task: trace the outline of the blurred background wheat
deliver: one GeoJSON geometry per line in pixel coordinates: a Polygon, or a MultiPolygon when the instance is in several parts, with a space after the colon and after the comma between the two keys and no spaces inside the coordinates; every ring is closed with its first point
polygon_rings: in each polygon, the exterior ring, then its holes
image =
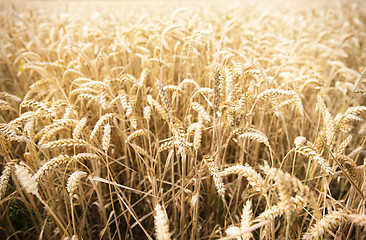
{"type": "Polygon", "coordinates": [[[266,1],[194,2],[174,1],[46,2],[36,1],[2,2],[0,41],[0,233],[1,239],[309,239],[364,239],[366,182],[365,177],[365,103],[366,83],[363,75],[366,69],[366,2],[354,1],[266,1]]]}

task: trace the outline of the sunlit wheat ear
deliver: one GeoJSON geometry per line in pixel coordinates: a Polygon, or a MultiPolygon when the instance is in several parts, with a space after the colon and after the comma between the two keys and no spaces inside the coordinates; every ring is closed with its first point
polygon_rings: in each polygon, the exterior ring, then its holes
{"type": "Polygon", "coordinates": [[[78,122],[77,120],[71,119],[59,119],[61,120],[57,120],[53,123],[52,124],[45,127],[36,135],[41,135],[46,134],[51,130],[55,128],[64,127],[70,127],[75,126],[78,122]]]}
{"type": "Polygon", "coordinates": [[[86,93],[83,93],[79,94],[76,100],[76,102],[80,102],[84,101],[88,103],[87,106],[91,104],[95,104],[100,105],[100,98],[101,97],[90,94],[86,93]]]}
{"type": "Polygon", "coordinates": [[[82,171],[77,171],[73,173],[72,173],[68,179],[66,188],[69,194],[69,197],[72,198],[74,198],[73,197],[82,178],[83,178],[87,176],[87,173],[82,171]]]}
{"type": "Polygon", "coordinates": [[[351,136],[353,135],[349,135],[345,140],[343,140],[341,144],[337,147],[336,154],[345,155],[345,152],[346,148],[350,143],[353,137],[351,136]]]}
{"type": "Polygon", "coordinates": [[[201,145],[202,133],[202,122],[201,117],[200,119],[197,125],[196,125],[194,138],[193,145],[195,150],[198,151],[201,145]]]}
{"type": "Polygon", "coordinates": [[[16,164],[15,165],[15,174],[17,178],[20,182],[22,186],[26,192],[31,193],[39,197],[38,188],[38,183],[32,176],[26,168],[20,165],[16,164]]]}
{"type": "Polygon", "coordinates": [[[163,86],[161,82],[162,81],[156,80],[156,85],[159,91],[159,95],[163,104],[164,107],[168,114],[171,115],[172,109],[172,107],[169,99],[165,90],[163,86]]]}
{"type": "Polygon", "coordinates": [[[186,133],[187,131],[187,136],[192,136],[195,132],[196,129],[199,124],[200,123],[197,122],[190,124],[189,127],[188,126],[186,133]]]}
{"type": "MultiPolygon", "coordinates": [[[[247,229],[252,225],[253,221],[252,203],[249,199],[243,207],[241,218],[241,222],[240,229],[243,231],[247,229]]],[[[248,240],[252,238],[254,234],[250,233],[246,233],[242,235],[242,237],[244,240],[248,240]]]]}
{"type": "Polygon", "coordinates": [[[92,161],[96,161],[100,160],[100,157],[98,155],[90,153],[81,153],[77,154],[73,156],[72,157],[72,161],[79,162],[81,162],[87,160],[92,161]]]}
{"type": "Polygon", "coordinates": [[[357,225],[364,226],[366,226],[366,214],[361,214],[349,213],[351,214],[347,214],[346,217],[349,221],[357,225]]]}
{"type": "Polygon", "coordinates": [[[260,100],[272,99],[277,98],[283,96],[291,96],[296,95],[296,92],[287,90],[279,89],[268,89],[262,92],[258,95],[257,94],[257,99],[260,100]]]}
{"type": "Polygon", "coordinates": [[[342,210],[337,210],[339,211],[334,211],[324,216],[323,217],[323,218],[319,220],[309,228],[307,232],[303,235],[303,239],[319,239],[328,231],[342,224],[342,222],[346,221],[346,213],[342,210]]]}
{"type": "Polygon", "coordinates": [[[72,118],[77,115],[77,113],[75,109],[73,108],[75,107],[66,107],[65,110],[65,112],[63,116],[63,119],[68,119],[72,118]]]}
{"type": "Polygon", "coordinates": [[[83,147],[90,146],[90,145],[87,141],[80,139],[60,139],[62,140],[58,140],[46,143],[39,146],[41,148],[45,148],[43,149],[50,148],[67,147],[83,147]]]}
{"type": "Polygon", "coordinates": [[[339,129],[344,132],[350,132],[352,129],[352,123],[356,122],[360,122],[364,120],[364,119],[358,116],[360,114],[364,112],[366,112],[366,107],[364,106],[358,106],[354,107],[350,107],[343,113],[338,113],[334,118],[334,124],[339,124],[339,129]]]}
{"type": "Polygon", "coordinates": [[[155,217],[154,215],[155,223],[156,239],[159,240],[167,240],[171,239],[171,234],[169,231],[169,222],[165,209],[159,204],[157,204],[155,208],[155,217]]]}
{"type": "Polygon", "coordinates": [[[145,131],[142,129],[138,129],[140,130],[137,130],[131,133],[127,138],[125,142],[127,143],[128,142],[132,140],[137,137],[145,135],[145,131]]]}
{"type": "Polygon", "coordinates": [[[313,193],[308,186],[302,183],[297,177],[292,175],[277,168],[271,168],[266,164],[260,167],[263,171],[268,177],[275,180],[279,195],[281,201],[285,202],[294,203],[301,203],[299,202],[294,202],[293,197],[299,196],[298,200],[314,205],[311,207],[316,207],[316,203],[315,198],[313,193]],[[297,194],[295,196],[293,192],[297,194]]]}
{"type": "MultiPolygon", "coordinates": [[[[345,155],[341,154],[336,154],[335,156],[337,159],[339,163],[341,163],[344,168],[345,168],[347,173],[348,173],[352,180],[359,183],[358,179],[363,179],[364,174],[361,170],[357,168],[357,164],[349,157],[345,155]]],[[[361,184],[363,182],[362,180],[361,184]]]]}
{"type": "Polygon", "coordinates": [[[205,155],[204,154],[203,159],[205,163],[208,168],[211,175],[215,184],[218,194],[222,197],[224,197],[225,191],[225,187],[223,182],[222,177],[220,173],[218,168],[214,162],[213,158],[209,155],[205,155]]]}
{"type": "Polygon", "coordinates": [[[229,226],[225,231],[228,236],[235,236],[239,235],[239,237],[234,238],[237,240],[241,240],[243,239],[240,235],[242,231],[241,230],[239,227],[235,226],[229,226]]]}
{"type": "Polygon", "coordinates": [[[231,68],[226,68],[225,71],[225,81],[226,97],[226,101],[232,101],[234,96],[233,95],[233,72],[231,68]]]}
{"type": "Polygon", "coordinates": [[[18,111],[7,102],[3,100],[0,99],[0,110],[5,110],[17,112],[18,111]]]}
{"type": "Polygon", "coordinates": [[[294,91],[290,90],[276,89],[267,89],[259,94],[257,97],[257,100],[269,100],[276,104],[274,105],[278,105],[275,107],[280,107],[288,104],[294,102],[297,110],[300,114],[302,117],[304,114],[304,110],[300,96],[294,91]],[[277,101],[281,96],[285,96],[291,98],[287,100],[282,102],[277,103],[277,101]]]}
{"type": "Polygon", "coordinates": [[[171,149],[174,147],[174,141],[173,140],[165,142],[159,146],[158,152],[160,152],[171,149]]]}
{"type": "Polygon", "coordinates": [[[134,150],[138,153],[145,156],[150,156],[149,154],[145,149],[138,145],[133,143],[130,143],[131,147],[133,147],[134,150]]]}
{"type": "Polygon", "coordinates": [[[366,106],[357,106],[355,107],[349,107],[344,114],[340,113],[338,114],[334,117],[334,121],[337,125],[339,122],[341,126],[340,127],[345,129],[346,130],[351,130],[351,128],[350,124],[354,121],[363,121],[363,119],[357,116],[360,114],[364,112],[366,112],[366,106]]]}
{"type": "Polygon", "coordinates": [[[121,90],[118,92],[118,96],[121,100],[122,107],[124,108],[126,112],[126,116],[127,118],[131,115],[133,110],[129,100],[128,96],[125,91],[126,90],[121,90]]]}
{"type": "Polygon", "coordinates": [[[223,176],[227,176],[231,174],[235,174],[246,177],[249,183],[255,190],[260,192],[265,193],[267,192],[266,188],[266,184],[265,181],[260,174],[247,164],[245,165],[238,165],[229,167],[220,172],[220,176],[225,177],[223,176]]]}
{"type": "Polygon", "coordinates": [[[94,136],[95,137],[99,130],[102,126],[103,125],[107,123],[107,121],[113,118],[119,116],[115,113],[107,113],[99,118],[99,119],[96,123],[90,135],[90,139],[93,140],[94,136]]]}
{"type": "Polygon", "coordinates": [[[82,118],[81,120],[76,123],[78,124],[76,124],[72,134],[74,139],[79,139],[81,136],[83,130],[86,125],[87,121],[87,118],[82,118]]]}
{"type": "Polygon", "coordinates": [[[322,170],[329,174],[333,174],[333,171],[329,165],[323,157],[322,157],[309,146],[309,142],[307,141],[305,137],[299,136],[300,137],[296,137],[294,141],[296,146],[296,151],[308,157],[313,161],[320,166],[322,170]]]}
{"type": "Polygon", "coordinates": [[[288,210],[293,210],[293,208],[289,202],[281,201],[276,204],[277,205],[272,206],[268,209],[260,214],[254,221],[257,222],[261,222],[267,220],[273,220],[278,217],[283,215],[284,213],[290,211],[288,210]]]}
{"type": "Polygon", "coordinates": [[[0,123],[0,133],[3,138],[8,141],[15,141],[19,142],[26,141],[26,139],[22,136],[18,135],[19,129],[14,126],[13,126],[9,123],[10,124],[0,123]]]}
{"type": "Polygon", "coordinates": [[[198,112],[201,117],[207,122],[210,122],[211,119],[210,116],[205,110],[203,106],[196,102],[194,102],[191,104],[192,108],[193,109],[198,112]]]}
{"type": "Polygon", "coordinates": [[[79,239],[77,235],[73,235],[71,238],[67,237],[66,237],[62,240],[79,240],[79,239]]]}
{"type": "Polygon", "coordinates": [[[149,122],[151,118],[151,108],[150,106],[146,106],[145,108],[144,106],[143,112],[143,116],[145,120],[149,122]]]}
{"type": "Polygon", "coordinates": [[[323,119],[323,128],[325,131],[326,141],[328,146],[331,143],[333,136],[334,131],[335,133],[335,123],[331,114],[326,107],[326,106],[323,99],[319,94],[317,100],[316,108],[319,109],[322,115],[323,119]]]}
{"type": "Polygon", "coordinates": [[[240,138],[244,138],[252,140],[265,144],[270,150],[272,149],[268,139],[266,135],[257,131],[255,132],[246,132],[237,136],[240,138]]]}
{"type": "Polygon", "coordinates": [[[191,79],[184,79],[178,86],[179,89],[183,91],[185,89],[182,89],[186,86],[190,86],[195,87],[198,91],[201,88],[199,84],[195,81],[191,79]]]}
{"type": "Polygon", "coordinates": [[[147,95],[147,100],[150,105],[154,107],[158,111],[160,115],[165,121],[169,122],[169,116],[167,112],[157,101],[153,99],[151,95],[147,95]]]}
{"type": "MultiPolygon", "coordinates": [[[[234,236],[238,235],[243,231],[244,231],[249,228],[252,224],[253,222],[252,203],[249,199],[246,204],[243,207],[241,218],[241,220],[240,227],[232,226],[231,226],[226,229],[226,232],[228,236],[234,236]]],[[[248,240],[252,238],[253,236],[254,235],[250,232],[242,234],[238,237],[236,237],[236,239],[241,240],[248,240]]]]}
{"type": "Polygon", "coordinates": [[[19,103],[20,102],[23,100],[21,99],[15,95],[7,92],[0,92],[0,98],[4,98],[4,99],[19,103]]]}
{"type": "Polygon", "coordinates": [[[102,139],[102,149],[107,153],[110,146],[111,138],[111,127],[109,123],[107,123],[104,127],[104,129],[102,139]]]}
{"type": "Polygon", "coordinates": [[[54,169],[63,164],[69,164],[72,160],[72,158],[67,155],[61,155],[51,159],[44,164],[43,164],[41,168],[37,170],[37,172],[33,175],[33,179],[37,181],[39,181],[42,176],[53,169],[54,169]]]}
{"type": "Polygon", "coordinates": [[[106,83],[100,81],[96,81],[93,80],[86,82],[80,85],[81,88],[86,87],[86,88],[90,88],[103,91],[107,91],[108,89],[108,87],[106,83]]]}
{"type": "Polygon", "coordinates": [[[70,98],[72,98],[74,96],[79,96],[81,94],[87,94],[96,95],[100,94],[100,91],[90,88],[86,87],[82,87],[84,88],[77,88],[71,91],[70,94],[70,98]]]}
{"type": "Polygon", "coordinates": [[[12,172],[11,165],[9,164],[7,164],[4,168],[2,172],[2,174],[0,178],[0,201],[4,198],[8,184],[9,180],[10,177],[12,172]]]}
{"type": "Polygon", "coordinates": [[[46,109],[46,105],[44,103],[32,100],[23,100],[23,101],[20,105],[21,108],[25,108],[40,109],[46,109]]]}

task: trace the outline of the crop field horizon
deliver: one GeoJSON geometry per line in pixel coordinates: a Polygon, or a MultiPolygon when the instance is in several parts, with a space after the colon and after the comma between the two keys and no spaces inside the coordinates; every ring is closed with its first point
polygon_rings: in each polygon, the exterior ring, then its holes
{"type": "Polygon", "coordinates": [[[321,239],[352,240],[365,239],[366,155],[366,1],[165,1],[1,1],[0,9],[0,239],[60,239],[64,240],[91,239],[159,240],[214,239],[266,240],[273,239],[321,239]]]}

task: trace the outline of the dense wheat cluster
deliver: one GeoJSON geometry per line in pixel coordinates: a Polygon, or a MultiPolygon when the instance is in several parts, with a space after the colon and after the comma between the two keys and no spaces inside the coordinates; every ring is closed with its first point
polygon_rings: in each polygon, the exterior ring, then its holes
{"type": "Polygon", "coordinates": [[[355,0],[307,4],[301,1],[277,2],[174,2],[170,1],[38,3],[22,2],[4,4],[1,9],[0,66],[0,239],[11,239],[264,239],[364,239],[366,183],[365,177],[366,89],[366,3],[355,0]]]}

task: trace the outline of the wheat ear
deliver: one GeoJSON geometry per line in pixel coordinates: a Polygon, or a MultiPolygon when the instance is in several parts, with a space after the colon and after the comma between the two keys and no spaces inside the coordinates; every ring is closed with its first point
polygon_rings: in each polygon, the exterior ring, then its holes
{"type": "Polygon", "coordinates": [[[53,141],[45,144],[40,145],[40,148],[50,148],[67,147],[83,147],[91,145],[86,141],[81,139],[62,139],[60,140],[53,141]]]}
{"type": "Polygon", "coordinates": [[[303,236],[303,239],[318,239],[323,236],[326,232],[339,225],[346,220],[346,216],[344,212],[341,210],[337,211],[334,211],[326,215],[321,219],[314,224],[303,236]]]}
{"type": "Polygon", "coordinates": [[[107,123],[104,127],[104,129],[102,139],[102,149],[107,153],[110,146],[111,138],[111,127],[109,123],[107,123]]]}
{"type": "Polygon", "coordinates": [[[162,206],[159,204],[157,204],[155,208],[155,224],[156,236],[157,240],[169,240],[171,239],[171,235],[169,232],[169,221],[166,213],[162,206]]]}
{"type": "Polygon", "coordinates": [[[60,155],[60,156],[53,158],[48,161],[44,164],[43,164],[41,168],[37,170],[37,171],[32,178],[38,182],[43,175],[44,175],[51,170],[63,164],[69,164],[72,160],[72,158],[67,155],[60,155]]]}
{"type": "Polygon", "coordinates": [[[7,164],[4,168],[2,172],[2,174],[0,178],[0,201],[4,198],[6,191],[9,180],[10,177],[12,172],[11,165],[9,164],[7,164]]]}
{"type": "Polygon", "coordinates": [[[308,157],[320,166],[325,172],[329,174],[333,174],[333,171],[329,165],[323,157],[322,157],[310,147],[310,143],[307,141],[305,137],[300,137],[302,136],[295,138],[296,151],[308,157]]]}
{"type": "Polygon", "coordinates": [[[247,164],[245,165],[237,165],[229,167],[220,172],[220,176],[224,177],[231,174],[235,174],[240,175],[246,177],[250,185],[256,190],[264,193],[267,192],[265,182],[261,175],[250,166],[247,164]]]}
{"type": "Polygon", "coordinates": [[[66,188],[69,194],[69,197],[72,198],[74,198],[73,197],[82,178],[83,178],[87,176],[87,173],[82,171],[77,171],[73,173],[72,173],[68,179],[66,188]]]}
{"type": "Polygon", "coordinates": [[[214,162],[213,158],[209,155],[205,155],[204,157],[203,155],[203,159],[206,164],[213,179],[218,193],[221,197],[223,197],[225,193],[225,187],[223,182],[222,177],[220,173],[218,168],[214,162]]]}

